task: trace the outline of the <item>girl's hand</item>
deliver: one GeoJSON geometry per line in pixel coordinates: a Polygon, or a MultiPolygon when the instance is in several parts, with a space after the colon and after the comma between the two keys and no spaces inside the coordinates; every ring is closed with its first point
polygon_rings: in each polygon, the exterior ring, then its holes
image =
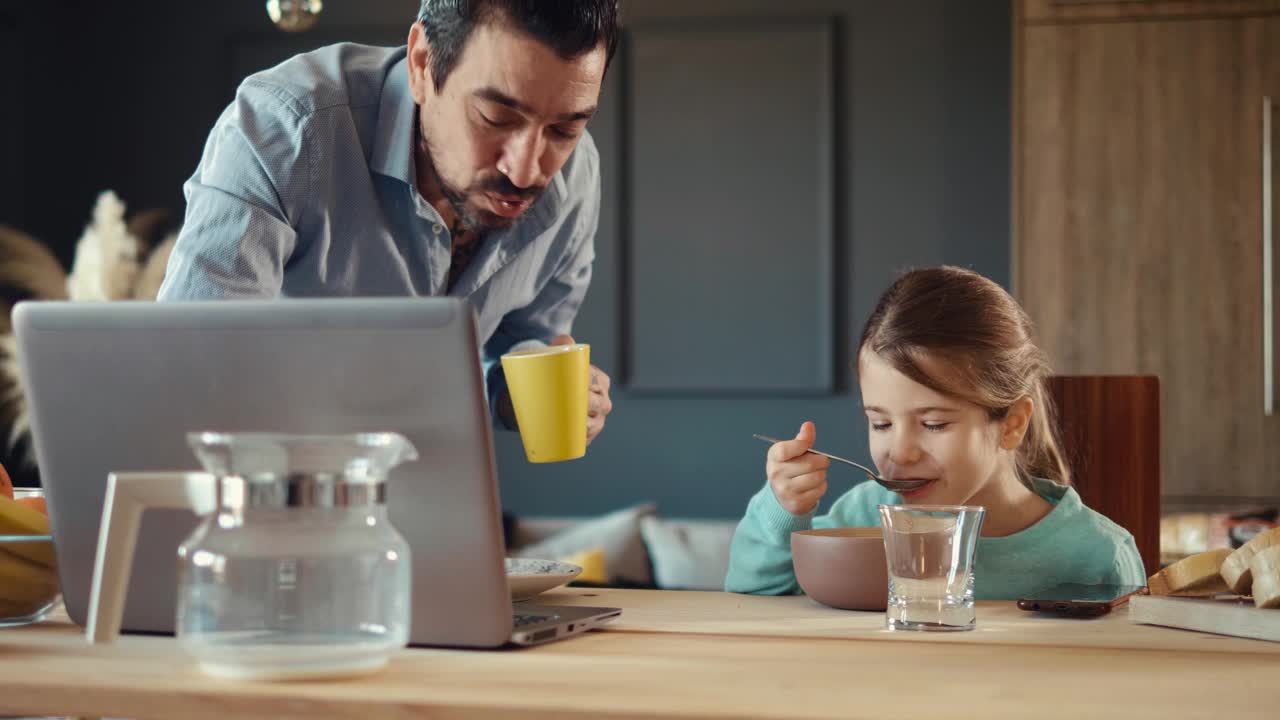
{"type": "Polygon", "coordinates": [[[795,515],[804,515],[814,510],[827,489],[826,476],[831,460],[826,457],[805,452],[814,445],[816,429],[813,423],[806,421],[802,425],[796,439],[777,442],[770,447],[767,455],[766,472],[772,492],[784,509],[795,515]]]}

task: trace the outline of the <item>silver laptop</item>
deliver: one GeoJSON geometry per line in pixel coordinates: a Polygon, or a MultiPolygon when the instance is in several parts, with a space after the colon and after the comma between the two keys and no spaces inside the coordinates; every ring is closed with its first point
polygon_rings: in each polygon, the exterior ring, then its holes
{"type": "MultiPolygon", "coordinates": [[[[28,302],[17,305],[13,317],[36,454],[47,499],[66,610],[75,623],[85,623],[106,478],[109,472],[199,469],[184,439],[188,430],[310,433],[398,431],[416,446],[421,460],[396,467],[388,481],[389,518],[411,545],[413,564],[411,644],[469,647],[540,643],[589,630],[620,615],[618,608],[550,607],[511,602],[504,567],[504,548],[489,411],[485,400],[473,311],[463,299],[303,299],[171,303],[129,302],[106,303],[28,302]]],[[[178,546],[197,523],[188,512],[155,510],[143,518],[121,629],[142,632],[174,632],[178,546]]]]}

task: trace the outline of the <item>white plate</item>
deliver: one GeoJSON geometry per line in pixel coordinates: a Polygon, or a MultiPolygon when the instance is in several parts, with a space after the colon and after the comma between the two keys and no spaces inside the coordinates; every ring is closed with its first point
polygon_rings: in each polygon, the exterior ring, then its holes
{"type": "Polygon", "coordinates": [[[543,592],[566,584],[582,573],[583,568],[572,564],[549,560],[522,558],[506,558],[505,563],[510,592],[513,601],[524,600],[543,592]]]}

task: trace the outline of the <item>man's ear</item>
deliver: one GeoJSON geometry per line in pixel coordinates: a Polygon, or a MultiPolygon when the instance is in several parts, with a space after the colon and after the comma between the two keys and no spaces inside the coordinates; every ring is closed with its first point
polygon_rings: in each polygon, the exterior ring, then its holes
{"type": "Polygon", "coordinates": [[[434,95],[434,88],[430,66],[430,46],[421,23],[415,21],[411,27],[407,43],[407,62],[409,77],[409,85],[411,94],[418,105],[422,105],[430,95],[434,95]]]}
{"type": "Polygon", "coordinates": [[[1015,402],[1010,408],[1004,419],[1000,423],[1000,431],[999,444],[1002,449],[1009,450],[1014,450],[1019,447],[1029,429],[1031,420],[1036,409],[1033,400],[1029,397],[1024,397],[1015,402]]]}

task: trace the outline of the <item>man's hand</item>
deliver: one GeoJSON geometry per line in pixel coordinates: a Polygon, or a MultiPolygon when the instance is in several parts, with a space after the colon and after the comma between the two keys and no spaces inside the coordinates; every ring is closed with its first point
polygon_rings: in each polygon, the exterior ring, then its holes
{"type": "MultiPolygon", "coordinates": [[[[606,418],[612,408],[612,403],[609,396],[609,390],[611,382],[609,376],[598,368],[593,365],[589,369],[590,377],[588,400],[587,441],[589,445],[603,429],[606,418]]],[[[551,345],[571,345],[576,343],[570,335],[560,335],[552,341],[551,345]]]]}

